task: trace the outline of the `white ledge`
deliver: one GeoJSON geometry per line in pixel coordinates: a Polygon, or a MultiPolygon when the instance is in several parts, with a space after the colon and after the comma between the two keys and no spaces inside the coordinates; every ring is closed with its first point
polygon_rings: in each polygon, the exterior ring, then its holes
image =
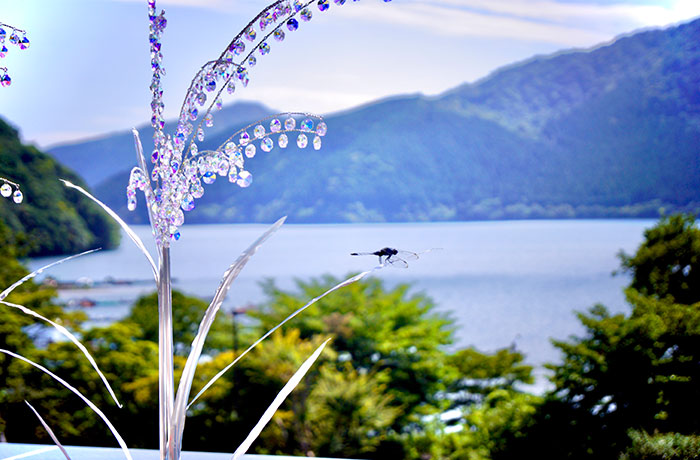
{"type": "MultiPolygon", "coordinates": [[[[0,460],[65,460],[65,457],[56,445],[37,444],[0,443],[0,460]]],[[[124,454],[120,448],[87,447],[83,446],[64,446],[72,460],[124,460],[124,454]]],[[[181,460],[229,460],[233,453],[189,452],[182,452],[181,460]]],[[[158,450],[138,449],[129,449],[134,460],[159,460],[159,454],[158,450]]],[[[257,455],[244,455],[243,460],[293,460],[307,457],[257,455]]],[[[316,457],[315,460],[334,460],[325,458],[316,457]]]]}

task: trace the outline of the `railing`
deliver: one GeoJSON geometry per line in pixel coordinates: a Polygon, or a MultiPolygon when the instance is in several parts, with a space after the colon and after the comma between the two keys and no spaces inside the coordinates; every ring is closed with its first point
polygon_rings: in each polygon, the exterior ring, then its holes
{"type": "MultiPolygon", "coordinates": [[[[56,445],[0,443],[0,460],[66,460],[64,456],[56,445]]],[[[72,460],[124,460],[124,454],[120,448],[87,447],[83,446],[64,446],[72,460]]],[[[181,460],[230,460],[232,453],[191,452],[182,452],[181,460]]],[[[129,449],[134,460],[159,460],[159,450],[139,449],[129,449]]],[[[290,460],[299,459],[302,457],[258,455],[244,455],[242,460],[290,460]]],[[[315,460],[334,460],[327,459],[316,457],[315,460]]]]}

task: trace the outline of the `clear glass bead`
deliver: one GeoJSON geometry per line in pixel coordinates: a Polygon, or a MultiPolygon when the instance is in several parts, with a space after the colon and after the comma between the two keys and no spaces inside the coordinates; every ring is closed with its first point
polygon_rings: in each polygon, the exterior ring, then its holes
{"type": "Polygon", "coordinates": [[[300,148],[305,148],[308,144],[308,139],[306,135],[302,133],[303,134],[299,134],[297,138],[297,146],[300,148]]]}
{"type": "Polygon", "coordinates": [[[268,137],[261,141],[261,149],[266,152],[270,152],[273,148],[274,146],[274,142],[268,137]]]}
{"type": "Polygon", "coordinates": [[[278,144],[280,147],[281,148],[286,148],[288,145],[288,137],[287,135],[283,133],[282,135],[281,133],[278,139],[278,144]]]}
{"type": "Polygon", "coordinates": [[[238,177],[236,182],[240,187],[245,188],[251,185],[252,183],[252,174],[247,171],[243,170],[242,170],[238,172],[238,177]]]}
{"type": "Polygon", "coordinates": [[[251,158],[252,158],[255,156],[256,152],[256,148],[254,144],[248,144],[245,149],[245,153],[246,157],[251,158]]]}
{"type": "Polygon", "coordinates": [[[265,127],[262,125],[256,125],[254,129],[254,135],[256,139],[260,139],[265,136],[265,127]]]}
{"type": "Polygon", "coordinates": [[[3,197],[7,198],[11,196],[12,192],[12,188],[9,184],[5,183],[0,187],[0,193],[3,197]]]}

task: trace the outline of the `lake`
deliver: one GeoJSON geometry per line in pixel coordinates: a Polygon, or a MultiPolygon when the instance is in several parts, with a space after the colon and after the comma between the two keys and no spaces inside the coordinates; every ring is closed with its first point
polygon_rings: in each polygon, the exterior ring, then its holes
{"type": "MultiPolygon", "coordinates": [[[[528,363],[538,365],[559,360],[559,354],[549,342],[550,338],[564,339],[583,330],[574,314],[600,302],[614,312],[629,312],[621,289],[630,282],[627,275],[611,276],[620,263],[616,256],[619,251],[634,252],[642,241],[644,230],[654,224],[654,220],[554,220],[481,222],[377,224],[285,225],[254,256],[233,285],[222,309],[227,310],[259,302],[264,298],[258,282],[267,277],[273,277],[281,288],[293,289],[295,278],[304,280],[327,273],[340,277],[375,267],[376,257],[351,257],[350,252],[371,251],[387,246],[418,252],[432,248],[443,248],[422,255],[406,269],[387,267],[374,273],[390,286],[405,282],[413,284],[413,292],[424,292],[435,301],[438,311],[449,313],[457,323],[456,346],[474,346],[485,352],[513,345],[526,354],[528,363]]],[[[155,289],[148,263],[127,237],[123,235],[120,249],[88,255],[53,268],[47,274],[63,282],[86,278],[98,283],[92,289],[60,290],[60,298],[67,302],[90,298],[98,303],[87,311],[93,323],[104,324],[125,316],[134,298],[155,289]],[[123,286],[98,284],[110,278],[134,282],[123,286]]],[[[251,242],[264,232],[266,225],[185,225],[181,240],[171,246],[174,288],[208,299],[212,296],[225,270],[251,242]]],[[[148,226],[134,226],[135,230],[150,248],[152,240],[148,226]]],[[[33,270],[56,258],[32,259],[29,265],[33,270]]]]}

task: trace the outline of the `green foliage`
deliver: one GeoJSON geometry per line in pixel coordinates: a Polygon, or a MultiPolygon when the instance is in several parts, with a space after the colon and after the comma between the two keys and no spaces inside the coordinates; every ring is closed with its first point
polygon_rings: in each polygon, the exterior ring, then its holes
{"type": "Polygon", "coordinates": [[[577,316],[585,329],[584,335],[564,341],[554,340],[554,345],[561,350],[564,362],[548,366],[553,372],[552,381],[555,387],[540,407],[522,438],[511,443],[511,451],[537,452],[542,443],[549,442],[548,458],[615,458],[627,450],[631,458],[668,439],[663,437],[652,441],[632,435],[633,447],[627,433],[631,430],[653,433],[675,433],[692,436],[700,433],[700,418],[696,402],[700,400],[700,303],[682,303],[681,300],[696,301],[695,287],[691,282],[700,253],[699,234],[693,216],[671,216],[660,220],[655,227],[645,233],[646,239],[634,256],[622,255],[622,266],[633,273],[632,285],[625,291],[632,313],[611,315],[604,306],[598,305],[577,316]]]}
{"type": "Polygon", "coordinates": [[[633,444],[620,456],[620,460],[688,460],[700,458],[700,436],[687,436],[676,433],[660,434],[650,435],[646,432],[632,431],[629,434],[633,444]]]}
{"type": "MultiPolygon", "coordinates": [[[[32,356],[36,350],[34,341],[43,337],[50,328],[16,309],[0,304],[1,317],[0,326],[0,348],[11,350],[24,355],[32,356]]],[[[29,385],[25,383],[25,372],[15,360],[3,354],[0,358],[0,433],[8,431],[8,422],[12,420],[10,427],[16,426],[16,416],[12,405],[21,404],[23,414],[26,407],[22,399],[29,385]]],[[[69,328],[77,328],[86,318],[83,313],[66,313],[52,302],[56,292],[52,289],[41,288],[30,280],[16,289],[5,301],[25,306],[69,328]]],[[[16,258],[22,254],[21,241],[22,235],[11,232],[4,223],[0,221],[0,285],[2,290],[29,273],[16,258]]]]}
{"type": "Polygon", "coordinates": [[[624,270],[630,272],[633,278],[630,287],[645,295],[657,298],[668,298],[682,304],[692,304],[700,301],[700,229],[697,228],[695,216],[678,214],[662,218],[658,224],[645,231],[645,240],[633,256],[620,252],[621,264],[624,270]]]}
{"type": "MultiPolygon", "coordinates": [[[[191,344],[198,331],[200,323],[209,304],[198,298],[186,295],[176,290],[172,292],[173,326],[175,349],[176,354],[187,356],[189,352],[191,344]]],[[[132,307],[129,316],[124,320],[136,323],[140,328],[143,334],[143,339],[158,343],[158,304],[157,291],[149,295],[139,298],[132,307]]],[[[220,311],[208,334],[203,353],[231,348],[232,344],[233,327],[231,318],[220,311]]]]}
{"type": "Polygon", "coordinates": [[[117,247],[120,235],[118,227],[100,208],[85,197],[74,191],[69,190],[57,179],[62,178],[83,186],[82,180],[74,173],[58,163],[51,157],[39,151],[33,146],[22,145],[15,130],[0,118],[0,175],[20,184],[26,200],[21,205],[17,205],[10,200],[0,199],[0,218],[12,231],[24,234],[29,256],[42,256],[58,254],[73,254],[87,249],[99,247],[106,249],[117,247]]]}
{"type": "MultiPolygon", "coordinates": [[[[349,286],[323,299],[290,322],[290,327],[299,328],[302,337],[307,338],[320,334],[329,334],[334,337],[333,348],[357,370],[385,371],[388,385],[387,390],[396,405],[403,409],[396,421],[397,426],[419,421],[421,415],[433,412],[443,405],[435,396],[445,388],[445,383],[456,377],[455,369],[448,365],[443,347],[451,343],[454,329],[450,320],[433,312],[434,304],[423,295],[408,296],[408,285],[400,285],[390,291],[386,290],[379,279],[370,279],[349,286]]],[[[299,292],[294,294],[280,291],[271,280],[263,285],[269,300],[252,315],[260,320],[262,329],[269,329],[310,300],[341,281],[333,277],[326,277],[308,282],[296,282],[299,292]]]]}

